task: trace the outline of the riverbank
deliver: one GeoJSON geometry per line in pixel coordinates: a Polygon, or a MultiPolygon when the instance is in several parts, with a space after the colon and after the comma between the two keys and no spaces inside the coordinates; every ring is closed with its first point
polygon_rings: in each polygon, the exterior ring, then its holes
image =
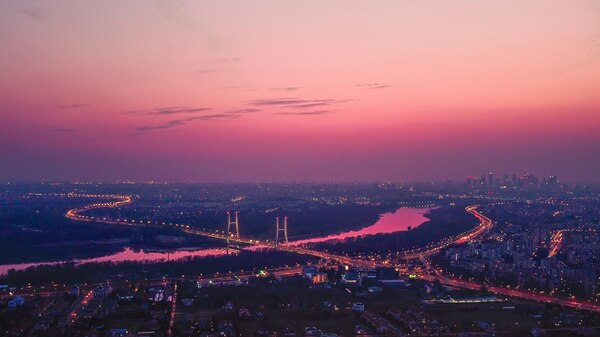
{"type": "Polygon", "coordinates": [[[213,256],[218,256],[227,254],[225,248],[200,248],[168,250],[160,249],[133,249],[127,246],[126,248],[114,253],[93,258],[61,260],[57,261],[37,262],[8,264],[0,265],[0,276],[5,274],[10,270],[19,271],[38,266],[47,265],[73,264],[78,265],[90,263],[96,263],[111,262],[116,263],[128,261],[135,261],[148,263],[175,260],[186,258],[213,256]]]}
{"type": "MultiPolygon", "coordinates": [[[[50,259],[54,255],[50,254],[44,259],[36,261],[19,261],[0,265],[0,275],[6,274],[10,269],[21,270],[41,265],[54,265],[64,263],[70,263],[81,264],[90,263],[135,261],[144,262],[160,262],[166,260],[202,256],[225,255],[224,243],[220,241],[207,239],[211,240],[201,246],[190,249],[178,248],[169,248],[140,245],[131,245],[123,247],[119,245],[130,243],[129,240],[114,242],[109,242],[114,245],[111,250],[102,249],[107,242],[95,242],[81,243],[76,247],[83,248],[88,247],[88,251],[83,250],[82,253],[86,253],[90,256],[71,256],[64,258],[50,259]]],[[[293,245],[297,245],[343,239],[350,237],[396,232],[416,228],[428,219],[423,215],[431,210],[427,208],[410,208],[404,207],[381,215],[375,223],[360,229],[322,236],[311,235],[310,239],[289,242],[293,245]]],[[[180,244],[186,241],[178,240],[180,244]]]]}
{"type": "Polygon", "coordinates": [[[130,280],[156,279],[165,276],[181,277],[183,275],[193,275],[235,272],[257,269],[282,267],[287,265],[304,264],[310,261],[317,261],[315,257],[270,249],[255,251],[238,251],[234,254],[228,255],[182,258],[177,260],[154,262],[135,261],[90,263],[80,264],[70,263],[54,265],[41,265],[18,271],[11,270],[5,275],[0,277],[0,284],[8,284],[12,286],[37,285],[49,284],[53,282],[61,284],[94,283],[116,276],[130,280]]]}
{"type": "Polygon", "coordinates": [[[428,213],[423,216],[430,220],[423,223],[416,228],[406,231],[384,234],[380,234],[365,236],[358,238],[350,238],[332,243],[318,243],[309,245],[313,249],[326,250],[332,253],[350,254],[351,255],[369,253],[381,253],[396,252],[425,246],[443,239],[466,231],[475,227],[478,223],[477,219],[467,212],[465,210],[463,206],[448,206],[433,209],[428,213]]]}
{"type": "Polygon", "coordinates": [[[308,239],[298,240],[290,242],[291,245],[301,245],[325,242],[340,241],[372,235],[392,233],[402,231],[413,230],[428,220],[426,216],[431,210],[430,208],[404,208],[395,209],[395,211],[382,214],[377,221],[373,224],[357,230],[344,231],[339,233],[329,235],[320,237],[313,237],[308,239]]]}

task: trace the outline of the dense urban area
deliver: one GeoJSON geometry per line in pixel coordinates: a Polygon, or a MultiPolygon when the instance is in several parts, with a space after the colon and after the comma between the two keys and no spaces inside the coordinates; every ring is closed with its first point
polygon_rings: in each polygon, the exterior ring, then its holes
{"type": "Polygon", "coordinates": [[[0,189],[0,334],[7,336],[451,336],[598,336],[600,325],[600,187],[564,183],[554,176],[539,178],[529,173],[495,175],[491,173],[458,181],[409,183],[313,184],[303,183],[175,184],[158,182],[68,183],[3,183],[0,189]]]}

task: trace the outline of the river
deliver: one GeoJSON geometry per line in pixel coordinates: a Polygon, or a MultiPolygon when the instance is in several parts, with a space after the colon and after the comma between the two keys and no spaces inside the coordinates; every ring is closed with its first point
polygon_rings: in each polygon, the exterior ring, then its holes
{"type": "Polygon", "coordinates": [[[40,262],[35,262],[0,265],[0,275],[6,274],[10,269],[21,270],[34,266],[45,265],[52,265],[66,263],[82,264],[87,263],[112,262],[135,261],[160,261],[175,260],[190,257],[200,257],[226,255],[225,249],[207,249],[167,251],[163,252],[140,250],[136,250],[126,247],[123,251],[95,258],[40,262]]]}
{"type": "MultiPolygon", "coordinates": [[[[5,274],[9,269],[22,270],[32,266],[68,263],[82,264],[87,263],[132,261],[157,261],[176,260],[189,257],[221,256],[226,254],[226,250],[221,248],[189,250],[178,250],[167,252],[161,252],[141,250],[134,250],[128,247],[123,250],[123,251],[95,258],[57,261],[21,263],[0,265],[0,275],[5,274]]],[[[356,237],[378,234],[382,234],[408,230],[410,228],[415,228],[428,220],[424,215],[428,213],[431,209],[423,208],[399,208],[394,212],[384,213],[376,223],[359,230],[345,232],[319,237],[294,241],[289,242],[290,245],[296,245],[346,239],[356,237]]]]}
{"type": "Polygon", "coordinates": [[[415,228],[429,220],[424,215],[428,213],[431,209],[419,208],[400,208],[394,212],[384,213],[376,223],[372,225],[359,230],[344,232],[326,236],[294,241],[290,242],[291,245],[299,245],[303,244],[342,240],[350,238],[370,235],[390,233],[401,231],[405,231],[411,228],[415,228]]]}

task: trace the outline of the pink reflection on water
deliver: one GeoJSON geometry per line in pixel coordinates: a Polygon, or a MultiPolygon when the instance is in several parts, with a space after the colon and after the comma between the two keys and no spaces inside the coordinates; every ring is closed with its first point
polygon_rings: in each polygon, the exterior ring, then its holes
{"type": "Polygon", "coordinates": [[[348,238],[371,235],[390,233],[408,230],[409,227],[414,228],[429,220],[424,215],[428,213],[431,209],[415,208],[401,208],[393,212],[383,214],[377,222],[372,225],[359,230],[346,232],[327,236],[295,241],[289,243],[289,245],[298,245],[312,243],[323,242],[333,240],[343,240],[348,238]]]}
{"type": "MultiPolygon", "coordinates": [[[[96,258],[62,261],[25,263],[17,264],[0,265],[0,275],[5,274],[9,269],[22,270],[32,266],[45,265],[52,265],[70,262],[78,264],[100,262],[146,261],[158,261],[170,259],[175,260],[188,257],[201,257],[226,255],[226,249],[219,249],[181,250],[169,252],[154,252],[142,250],[135,251],[127,247],[124,251],[109,255],[96,258]]],[[[379,220],[374,224],[359,230],[346,232],[327,236],[295,241],[289,243],[289,245],[299,245],[309,243],[323,242],[333,240],[342,240],[347,238],[378,234],[391,233],[406,230],[410,227],[415,228],[429,219],[423,216],[431,210],[429,209],[415,208],[401,208],[393,212],[383,214],[379,220]]],[[[257,250],[269,247],[267,246],[250,246],[245,249],[257,250]]]]}
{"type": "Polygon", "coordinates": [[[214,249],[182,250],[167,252],[155,252],[142,250],[136,251],[128,247],[123,251],[109,255],[96,258],[46,262],[40,262],[13,264],[0,265],[0,275],[6,274],[10,269],[23,270],[32,266],[49,265],[53,265],[71,262],[78,264],[104,262],[142,261],[152,261],[156,262],[161,261],[166,261],[167,259],[174,260],[190,257],[202,257],[226,255],[226,249],[214,249]]]}
{"type": "Polygon", "coordinates": [[[142,250],[138,251],[135,251],[127,247],[124,251],[115,254],[92,259],[89,259],[76,261],[77,263],[100,262],[111,262],[134,261],[157,261],[170,259],[173,260],[190,257],[202,257],[226,255],[226,249],[207,249],[187,251],[183,250],[168,252],[150,252],[142,250]]]}

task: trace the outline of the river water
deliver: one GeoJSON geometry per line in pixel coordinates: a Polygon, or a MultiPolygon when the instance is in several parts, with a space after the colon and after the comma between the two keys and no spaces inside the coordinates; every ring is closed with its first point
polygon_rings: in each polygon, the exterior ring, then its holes
{"type": "Polygon", "coordinates": [[[354,231],[343,232],[339,234],[335,234],[326,236],[294,241],[289,243],[293,245],[299,245],[303,244],[342,240],[349,238],[356,237],[379,234],[391,233],[395,232],[408,230],[410,228],[415,228],[428,220],[424,215],[428,213],[430,209],[414,208],[401,208],[393,212],[383,214],[377,222],[370,226],[354,231]]]}
{"type": "Polygon", "coordinates": [[[81,264],[88,263],[111,262],[136,261],[155,261],[155,262],[180,259],[188,257],[200,257],[226,255],[226,249],[208,249],[186,250],[180,250],[160,252],[141,250],[134,250],[128,247],[123,250],[123,251],[95,258],[40,262],[36,262],[13,264],[0,265],[0,275],[5,274],[9,269],[22,270],[33,266],[69,263],[81,264]]]}
{"type": "MultiPolygon", "coordinates": [[[[74,263],[78,264],[104,262],[143,261],[151,261],[155,262],[180,259],[190,257],[201,257],[226,255],[226,250],[221,248],[188,250],[180,250],[165,252],[161,252],[141,250],[134,250],[128,247],[123,250],[123,251],[95,258],[60,261],[34,262],[25,263],[0,265],[0,275],[5,274],[9,269],[22,270],[32,266],[60,264],[63,263],[74,263]]],[[[289,245],[299,245],[303,244],[347,239],[348,238],[402,231],[417,227],[428,220],[424,215],[428,213],[431,209],[417,208],[401,208],[393,212],[382,214],[379,220],[374,224],[359,230],[351,231],[303,240],[291,241],[289,245]]]]}

